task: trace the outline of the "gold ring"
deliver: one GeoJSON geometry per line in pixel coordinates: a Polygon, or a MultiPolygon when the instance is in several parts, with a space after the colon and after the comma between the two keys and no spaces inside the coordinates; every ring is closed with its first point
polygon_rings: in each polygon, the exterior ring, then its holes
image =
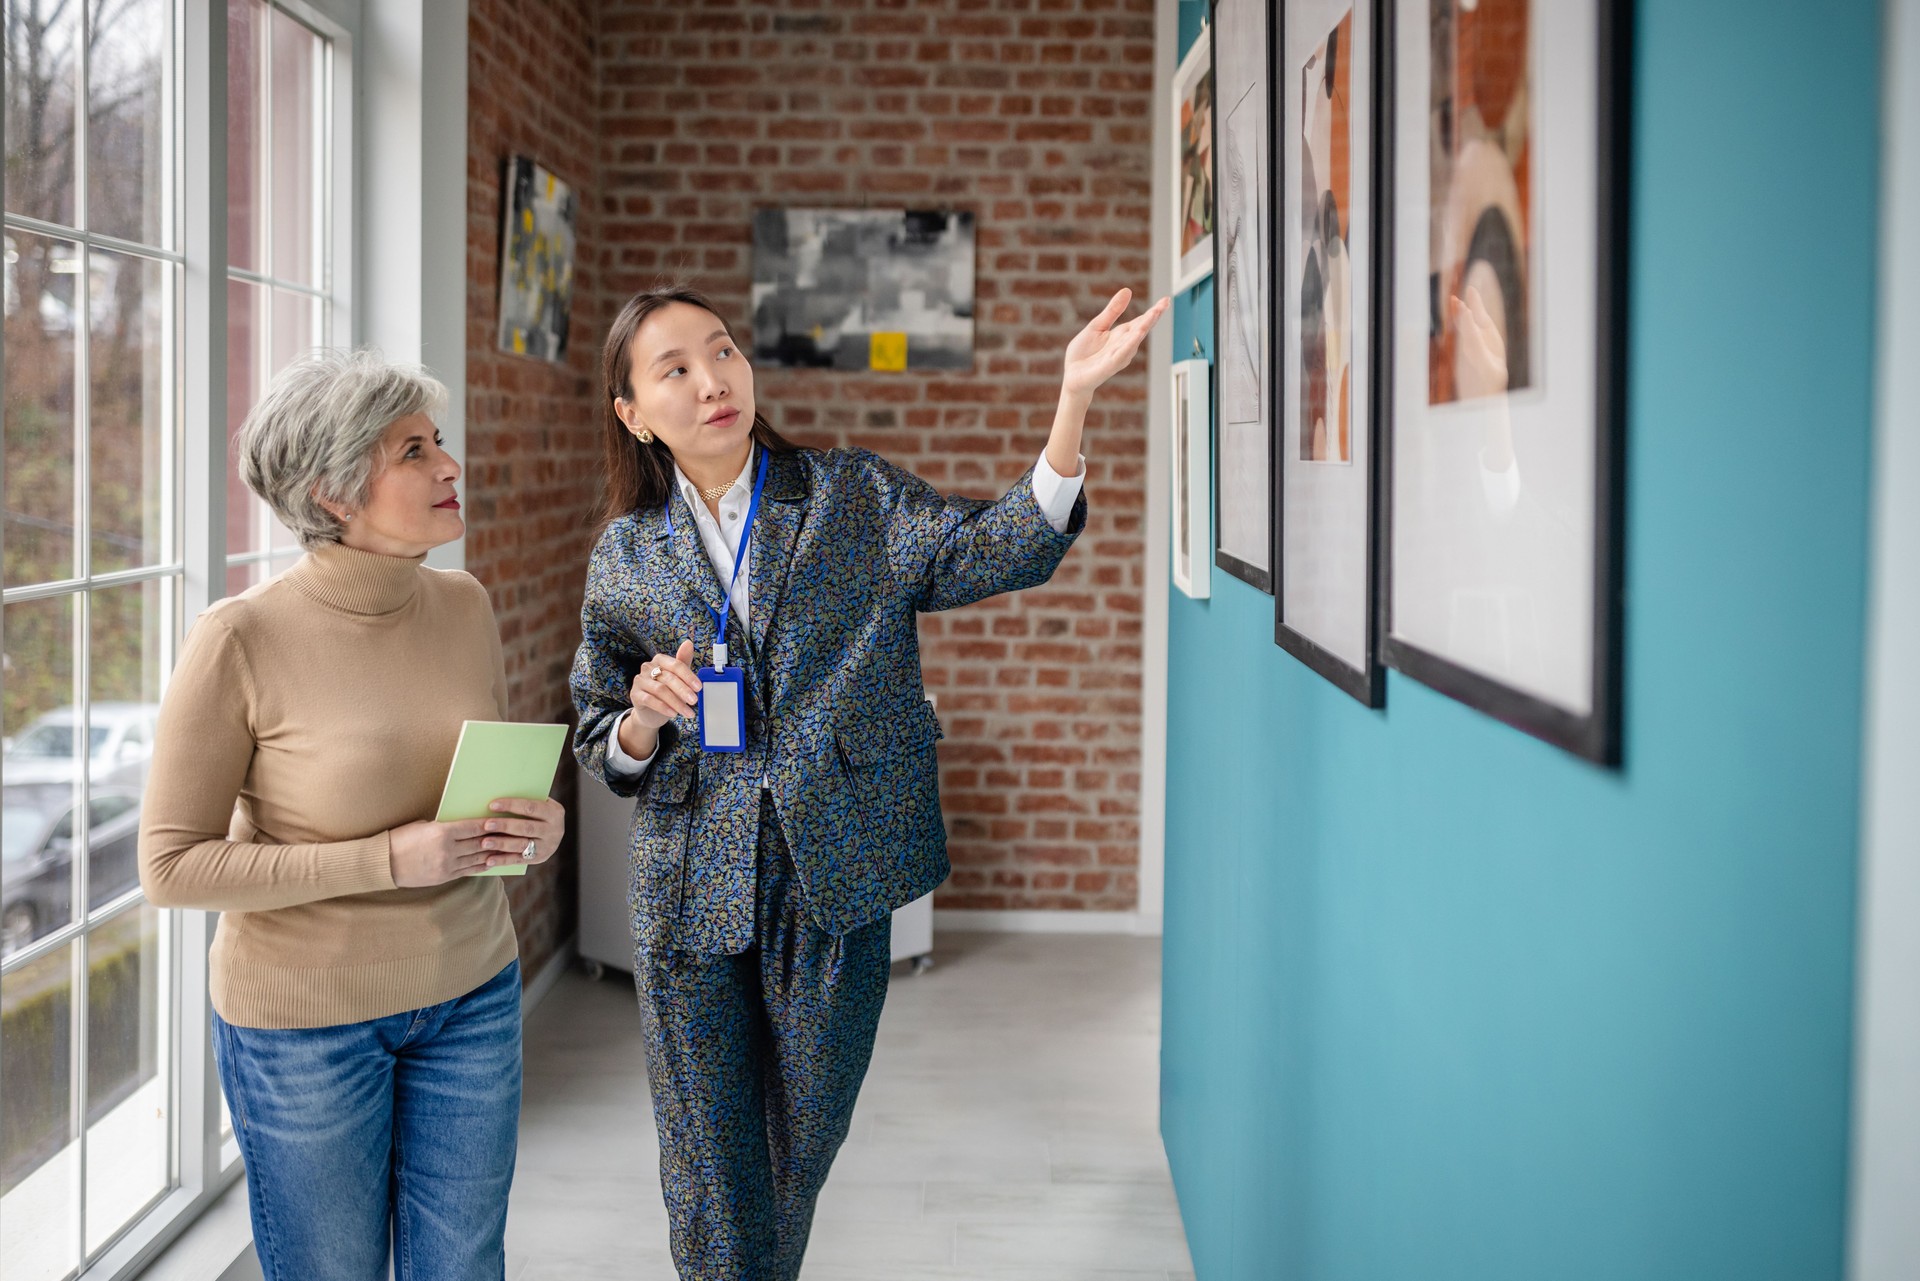
{"type": "Polygon", "coordinates": [[[656,664],[650,670],[650,678],[657,682],[663,678],[663,668],[656,664]]]}

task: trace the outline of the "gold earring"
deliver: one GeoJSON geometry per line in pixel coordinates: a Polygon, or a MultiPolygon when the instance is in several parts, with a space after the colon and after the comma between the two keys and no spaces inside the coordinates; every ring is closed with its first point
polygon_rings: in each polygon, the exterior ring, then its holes
{"type": "Polygon", "coordinates": [[[649,429],[642,427],[634,433],[637,440],[644,445],[652,443],[653,436],[649,429]]]}

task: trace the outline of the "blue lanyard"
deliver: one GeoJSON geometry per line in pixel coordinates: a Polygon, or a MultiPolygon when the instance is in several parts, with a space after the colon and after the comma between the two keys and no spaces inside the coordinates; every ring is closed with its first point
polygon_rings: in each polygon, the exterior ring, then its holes
{"type": "MultiPolygon", "coordinates": [[[[737,580],[751,534],[759,500],[767,474],[770,453],[762,446],[760,460],[734,562],[732,574],[723,594],[723,605],[717,610],[707,605],[709,612],[714,617],[716,628],[715,649],[723,649],[726,643],[726,623],[730,610],[732,589],[737,580]]],[[[666,512],[669,535],[674,534],[670,498],[666,512]]],[[[716,667],[721,665],[716,657],[716,667]]]]}

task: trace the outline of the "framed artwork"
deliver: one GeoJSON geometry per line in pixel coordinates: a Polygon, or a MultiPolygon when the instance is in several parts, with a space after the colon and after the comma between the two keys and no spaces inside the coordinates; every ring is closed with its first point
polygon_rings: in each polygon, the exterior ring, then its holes
{"type": "Polygon", "coordinates": [[[1601,764],[1618,763],[1622,605],[1623,443],[1630,13],[1624,0],[1387,0],[1392,27],[1390,191],[1392,272],[1390,331],[1383,328],[1387,577],[1382,596],[1382,653],[1387,665],[1534,735],[1601,764]]]}
{"type": "Polygon", "coordinates": [[[1179,66],[1173,81],[1172,106],[1176,172],[1171,186],[1179,203],[1175,220],[1173,293],[1183,293],[1213,273],[1214,194],[1213,189],[1213,84],[1210,40],[1203,31],[1179,66]]]}
{"type": "Polygon", "coordinates": [[[504,351],[564,364],[567,349],[576,246],[577,198],[572,188],[528,157],[512,156],[503,165],[503,213],[498,345],[504,351]]]}
{"type": "Polygon", "coordinates": [[[1281,245],[1275,328],[1282,336],[1275,609],[1275,643],[1366,705],[1381,706],[1384,684],[1376,656],[1375,449],[1376,185],[1377,22],[1374,0],[1297,0],[1285,7],[1280,46],[1286,53],[1279,153],[1281,245]]]}
{"type": "Polygon", "coordinates": [[[1210,363],[1202,358],[1178,361],[1172,366],[1171,447],[1170,451],[1172,499],[1170,530],[1173,583],[1190,598],[1203,599],[1210,596],[1211,498],[1210,363]]]}
{"type": "Polygon", "coordinates": [[[1215,237],[1216,505],[1215,564],[1266,593],[1273,591],[1273,467],[1274,386],[1270,294],[1274,242],[1270,154],[1272,112],[1269,0],[1215,0],[1210,24],[1215,91],[1215,237]]]}
{"type": "Polygon", "coordinates": [[[973,214],[964,211],[857,208],[763,208],[754,213],[751,299],[755,361],[773,365],[858,371],[967,370],[973,367],[975,303],[975,234],[973,214]]]}

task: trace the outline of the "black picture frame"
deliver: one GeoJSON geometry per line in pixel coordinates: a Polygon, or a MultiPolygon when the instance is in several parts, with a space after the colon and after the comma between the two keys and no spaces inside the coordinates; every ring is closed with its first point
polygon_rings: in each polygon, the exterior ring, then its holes
{"type": "MultiPolygon", "coordinates": [[[[1268,450],[1266,522],[1267,567],[1258,566],[1221,548],[1221,508],[1223,451],[1220,430],[1224,402],[1221,367],[1222,303],[1227,278],[1222,260],[1227,244],[1218,203],[1225,184],[1221,178],[1223,133],[1228,115],[1220,89],[1220,55],[1218,12],[1222,0],[1209,0],[1208,36],[1215,88],[1213,122],[1214,189],[1215,193],[1213,299],[1214,329],[1212,425],[1214,514],[1213,529],[1215,566],[1268,595],[1274,594],[1277,545],[1277,500],[1273,464],[1278,432],[1275,395],[1279,368],[1272,352],[1277,345],[1277,332],[1269,331],[1262,390],[1268,450]]],[[[1262,42],[1265,59],[1266,121],[1269,160],[1277,123],[1272,75],[1277,62],[1274,42],[1277,28],[1278,0],[1264,0],[1262,7],[1268,39],[1262,42]]],[[[1263,266],[1270,296],[1267,310],[1271,316],[1271,278],[1275,257],[1271,251],[1277,216],[1272,197],[1274,183],[1271,163],[1261,182],[1266,196],[1261,234],[1267,261],[1263,266]]]]}
{"type": "MultiPolygon", "coordinates": [[[[1385,665],[1510,726],[1605,768],[1623,765],[1622,709],[1624,676],[1624,535],[1627,507],[1625,478],[1630,200],[1633,5],[1630,0],[1597,0],[1597,202],[1595,231],[1596,309],[1592,603],[1592,653],[1589,710],[1582,715],[1394,636],[1392,628],[1395,396],[1382,396],[1379,543],[1386,553],[1378,597],[1380,652],[1385,665]]],[[[1380,189],[1385,208],[1391,209],[1397,168],[1394,106],[1390,101],[1381,116],[1380,189]]],[[[1387,0],[1383,21],[1382,83],[1391,96],[1398,80],[1398,19],[1393,0],[1387,0]]],[[[1390,292],[1401,254],[1396,228],[1388,223],[1384,280],[1390,292]]],[[[1382,373],[1393,370],[1393,325],[1387,322],[1379,349],[1382,373]]]]}
{"type": "MultiPolygon", "coordinates": [[[[1273,543],[1274,644],[1369,709],[1384,708],[1386,682],[1380,652],[1382,630],[1383,536],[1381,525],[1385,411],[1381,394],[1387,383],[1383,338],[1390,330],[1391,281],[1390,184],[1381,181],[1382,170],[1390,170],[1390,152],[1383,146],[1393,99],[1385,22],[1392,0],[1354,0],[1353,11],[1368,11],[1371,66],[1368,211],[1370,267],[1366,291],[1367,366],[1369,433],[1365,482],[1367,513],[1363,535],[1367,638],[1364,665],[1357,667],[1285,622],[1284,456],[1286,415],[1283,408],[1275,415],[1272,463],[1274,500],[1273,543]]],[[[1276,350],[1284,353],[1280,324],[1289,311],[1285,253],[1275,253],[1270,287],[1276,350]]],[[[1285,68],[1285,22],[1273,14],[1270,66],[1285,68]]],[[[1276,210],[1285,204],[1284,152],[1275,166],[1276,210]]],[[[1275,137],[1294,125],[1283,109],[1276,106],[1275,137]]],[[[1286,387],[1276,359],[1276,385],[1286,387]]]]}

